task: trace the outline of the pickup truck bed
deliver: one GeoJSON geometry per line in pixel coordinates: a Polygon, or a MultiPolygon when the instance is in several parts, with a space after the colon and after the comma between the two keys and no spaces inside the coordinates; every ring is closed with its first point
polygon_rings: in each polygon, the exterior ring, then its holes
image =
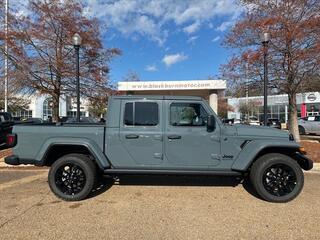
{"type": "Polygon", "coordinates": [[[57,142],[60,145],[70,145],[74,144],[79,146],[79,144],[83,146],[87,143],[96,148],[101,149],[104,153],[105,139],[104,137],[106,128],[104,124],[88,124],[76,123],[64,124],[44,123],[42,124],[22,124],[15,126],[14,132],[19,136],[25,136],[17,141],[15,154],[22,157],[26,162],[32,162],[37,165],[45,165],[42,161],[45,155],[47,154],[51,147],[56,146],[57,142]]]}

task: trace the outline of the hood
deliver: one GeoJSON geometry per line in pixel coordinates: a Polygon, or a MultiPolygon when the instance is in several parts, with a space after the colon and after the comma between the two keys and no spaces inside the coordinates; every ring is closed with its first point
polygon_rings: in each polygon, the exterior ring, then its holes
{"type": "Polygon", "coordinates": [[[235,127],[239,136],[244,136],[263,137],[283,138],[285,138],[289,139],[289,134],[286,132],[282,130],[276,129],[271,127],[261,126],[242,125],[238,124],[240,125],[235,125],[235,127]]]}

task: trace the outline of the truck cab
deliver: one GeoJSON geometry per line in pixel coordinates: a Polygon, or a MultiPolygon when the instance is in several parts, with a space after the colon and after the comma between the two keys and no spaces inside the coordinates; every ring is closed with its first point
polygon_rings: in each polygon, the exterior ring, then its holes
{"type": "Polygon", "coordinates": [[[112,118],[113,114],[107,116],[107,145],[110,151],[107,151],[110,159],[114,159],[115,167],[128,168],[137,168],[138,165],[142,168],[201,170],[207,170],[211,168],[224,168],[220,160],[221,151],[220,144],[221,124],[217,117],[214,117],[214,129],[208,132],[207,125],[207,120],[209,115],[214,115],[214,113],[207,103],[198,97],[165,97],[161,98],[151,97],[117,97],[111,100],[110,105],[122,104],[119,108],[120,121],[113,122],[112,118]],[[119,134],[118,147],[113,149],[115,139],[108,134],[112,135],[116,130],[119,134]]]}

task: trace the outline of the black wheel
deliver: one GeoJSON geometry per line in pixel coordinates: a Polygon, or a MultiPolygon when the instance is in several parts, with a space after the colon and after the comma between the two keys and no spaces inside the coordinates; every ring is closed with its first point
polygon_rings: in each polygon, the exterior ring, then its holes
{"type": "Polygon", "coordinates": [[[281,154],[275,153],[271,153],[262,156],[254,163],[251,169],[250,174],[250,179],[254,188],[259,195],[265,200],[272,202],[287,202],[292,200],[299,195],[303,187],[304,183],[304,176],[302,171],[300,167],[297,162],[288,156],[281,154]]]}
{"type": "Polygon", "coordinates": [[[298,126],[299,134],[301,135],[305,135],[306,133],[305,128],[301,126],[298,126]]]}
{"type": "Polygon", "coordinates": [[[96,176],[96,167],[93,161],[88,157],[84,155],[80,154],[70,154],[62,157],[53,163],[51,167],[49,172],[48,179],[49,185],[54,194],[60,198],[67,201],[77,201],[85,199],[92,190],[95,184],[96,176]]]}

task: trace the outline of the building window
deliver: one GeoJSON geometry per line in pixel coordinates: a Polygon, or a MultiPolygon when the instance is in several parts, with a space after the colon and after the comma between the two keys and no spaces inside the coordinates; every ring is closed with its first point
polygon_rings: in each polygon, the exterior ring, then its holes
{"type": "Polygon", "coordinates": [[[170,124],[173,126],[205,126],[207,121],[208,114],[205,110],[201,104],[195,103],[172,103],[170,106],[170,124]]]}
{"type": "Polygon", "coordinates": [[[124,124],[128,126],[154,126],[158,125],[159,121],[159,115],[158,104],[153,102],[137,102],[133,103],[126,103],[125,107],[124,118],[124,124]]]}
{"type": "Polygon", "coordinates": [[[19,111],[12,113],[12,116],[15,117],[20,117],[22,119],[32,118],[32,110],[22,110],[20,111],[19,111]]]}
{"type": "MultiPolygon", "coordinates": [[[[74,118],[76,117],[76,111],[68,111],[67,113],[67,117],[74,118]]],[[[80,117],[85,117],[86,116],[86,112],[82,111],[80,111],[80,117]]]]}
{"type": "Polygon", "coordinates": [[[49,116],[52,117],[52,100],[51,98],[47,98],[43,103],[43,120],[47,120],[49,116]]]}

